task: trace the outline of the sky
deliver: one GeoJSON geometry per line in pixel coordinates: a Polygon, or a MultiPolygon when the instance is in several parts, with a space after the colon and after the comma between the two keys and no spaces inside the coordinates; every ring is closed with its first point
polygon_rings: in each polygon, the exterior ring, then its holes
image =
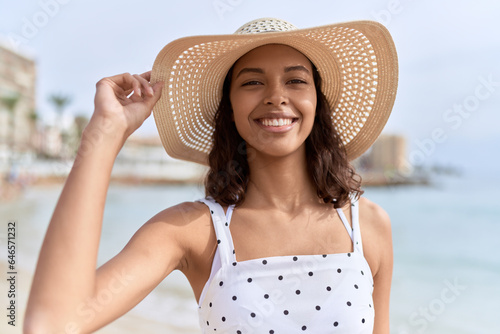
{"type": "MultiPolygon", "coordinates": [[[[48,101],[48,95],[59,93],[71,96],[73,101],[66,111],[68,120],[70,115],[91,115],[96,82],[104,77],[126,72],[141,73],[150,70],[157,54],[168,42],[184,36],[232,33],[246,22],[263,17],[277,17],[288,21],[301,28],[355,20],[376,20],[387,26],[394,39],[399,56],[399,82],[398,93],[392,114],[383,133],[405,135],[408,140],[408,158],[411,163],[452,165],[479,172],[499,172],[500,158],[494,154],[500,145],[500,38],[497,34],[500,30],[500,2],[492,0],[465,1],[461,0],[360,0],[356,1],[338,0],[301,1],[297,0],[241,0],[131,1],[63,0],[15,1],[0,0],[0,42],[35,59],[37,64],[37,110],[44,122],[52,123],[56,114],[48,101]]],[[[141,135],[156,135],[156,129],[152,117],[137,131],[141,135]]]]}

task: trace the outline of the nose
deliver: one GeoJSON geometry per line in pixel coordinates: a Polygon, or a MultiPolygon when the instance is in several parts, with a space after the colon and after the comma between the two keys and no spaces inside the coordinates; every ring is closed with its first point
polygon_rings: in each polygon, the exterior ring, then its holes
{"type": "Polygon", "coordinates": [[[285,87],[280,83],[275,83],[268,85],[263,103],[267,105],[273,105],[277,106],[284,105],[288,104],[289,100],[288,99],[285,87]]]}

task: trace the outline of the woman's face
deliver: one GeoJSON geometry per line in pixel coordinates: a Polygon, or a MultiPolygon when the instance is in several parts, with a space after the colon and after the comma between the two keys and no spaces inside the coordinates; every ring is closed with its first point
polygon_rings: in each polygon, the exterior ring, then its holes
{"type": "Polygon", "coordinates": [[[243,56],[234,65],[230,90],[230,98],[236,127],[240,135],[247,142],[247,147],[252,148],[263,154],[276,157],[289,155],[304,148],[304,142],[309,135],[313,126],[317,101],[316,92],[311,63],[304,55],[291,47],[277,44],[271,44],[256,48],[243,56]]]}

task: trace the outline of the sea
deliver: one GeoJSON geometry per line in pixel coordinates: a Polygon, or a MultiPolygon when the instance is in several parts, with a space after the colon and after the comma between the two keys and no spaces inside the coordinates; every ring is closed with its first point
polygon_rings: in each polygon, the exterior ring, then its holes
{"type": "MultiPolygon", "coordinates": [[[[431,334],[500,333],[500,195],[500,179],[497,175],[471,175],[452,176],[434,175],[429,185],[415,185],[365,188],[364,196],[382,206],[391,217],[394,249],[394,269],[391,296],[391,333],[400,334],[427,333],[431,334]]],[[[113,184],[109,189],[104,217],[104,222],[98,259],[100,266],[120,251],[138,228],[156,213],[174,204],[203,197],[203,188],[195,185],[133,185],[113,184]]],[[[201,333],[198,322],[197,307],[191,288],[182,273],[175,271],[155,288],[143,301],[121,318],[98,331],[102,334],[119,333],[201,333]]],[[[61,185],[28,187],[19,199],[0,204],[2,261],[6,261],[6,234],[8,221],[16,221],[17,264],[20,272],[29,277],[33,274],[42,240],[61,189],[61,185]]],[[[30,284],[20,286],[18,306],[22,310],[25,306],[30,284]]],[[[0,291],[5,301],[6,291],[0,291]]]]}

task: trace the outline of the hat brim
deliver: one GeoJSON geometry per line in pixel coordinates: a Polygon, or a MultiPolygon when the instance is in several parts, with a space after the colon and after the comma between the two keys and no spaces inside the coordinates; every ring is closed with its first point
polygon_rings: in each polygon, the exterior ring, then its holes
{"type": "Polygon", "coordinates": [[[322,79],[322,91],[331,106],[333,123],[346,149],[349,160],[357,158],[371,146],[383,129],[391,112],[396,95],[398,76],[397,54],[392,38],[385,27],[374,21],[355,21],[297,30],[251,34],[195,36],[178,39],[165,46],[158,55],[153,66],[151,82],[165,81],[165,85],[160,99],[154,107],[153,113],[163,146],[171,157],[208,165],[208,153],[212,148],[213,119],[221,99],[224,79],[229,69],[239,58],[253,49],[266,44],[283,44],[293,47],[305,55],[316,67],[322,79]]]}

